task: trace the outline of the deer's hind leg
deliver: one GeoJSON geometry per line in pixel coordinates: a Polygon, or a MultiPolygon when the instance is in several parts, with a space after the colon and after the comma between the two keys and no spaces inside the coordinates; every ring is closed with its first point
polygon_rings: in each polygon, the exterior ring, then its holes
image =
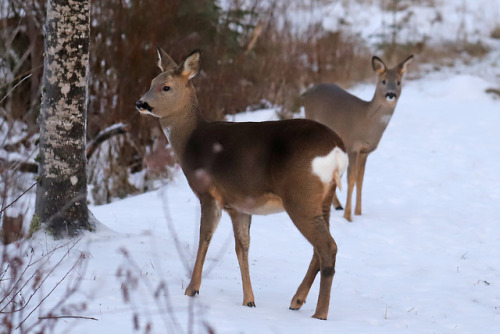
{"type": "Polygon", "coordinates": [[[334,208],[336,209],[334,210],[343,210],[343,207],[338,198],[335,192],[334,194],[332,203],[334,208]]]}
{"type": "Polygon", "coordinates": [[[317,262],[319,262],[319,272],[321,273],[320,288],[318,300],[315,313],[312,317],[320,319],[326,319],[328,314],[332,282],[335,271],[335,266],[337,250],[337,246],[330,234],[326,223],[322,215],[310,217],[295,213],[291,213],[290,216],[300,231],[313,246],[315,254],[308,271],[304,280],[304,285],[299,286],[299,295],[303,290],[306,295],[305,288],[310,288],[314,277],[317,273],[317,262]]]}
{"type": "MultiPolygon", "coordinates": [[[[307,296],[318,272],[320,271],[320,259],[318,254],[314,248],[313,256],[305,276],[292,299],[290,306],[290,310],[299,310],[306,301],[307,296]]],[[[335,195],[335,186],[333,186],[328,194],[323,201],[322,208],[322,212],[324,221],[329,228],[330,208],[332,199],[335,195]]]]}
{"type": "Polygon", "coordinates": [[[354,188],[356,182],[357,172],[358,158],[359,156],[358,152],[353,152],[349,154],[349,163],[347,171],[347,177],[348,183],[347,196],[346,203],[344,211],[344,218],[352,223],[352,196],[354,188]]]}
{"type": "Polygon", "coordinates": [[[202,271],[207,251],[212,237],[220,220],[221,214],[221,209],[219,204],[215,199],[207,195],[200,198],[201,210],[201,216],[200,229],[199,244],[196,258],[191,280],[185,291],[185,295],[193,296],[199,293],[202,276],[202,271]]]}

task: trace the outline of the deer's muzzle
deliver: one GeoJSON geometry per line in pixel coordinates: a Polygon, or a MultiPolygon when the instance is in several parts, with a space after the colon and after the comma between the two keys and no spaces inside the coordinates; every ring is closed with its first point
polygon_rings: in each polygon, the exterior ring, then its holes
{"type": "Polygon", "coordinates": [[[146,102],[140,100],[136,102],[136,107],[139,112],[141,112],[146,111],[151,112],[153,108],[146,102]]]}
{"type": "Polygon", "coordinates": [[[396,100],[397,96],[395,93],[390,92],[385,94],[385,97],[387,101],[391,102],[396,100]]]}

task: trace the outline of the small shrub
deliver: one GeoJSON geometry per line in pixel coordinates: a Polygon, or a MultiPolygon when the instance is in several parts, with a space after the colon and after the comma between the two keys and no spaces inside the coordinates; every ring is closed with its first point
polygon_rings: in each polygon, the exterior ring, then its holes
{"type": "Polygon", "coordinates": [[[496,39],[500,39],[500,25],[498,25],[491,31],[490,36],[490,37],[496,39]]]}
{"type": "Polygon", "coordinates": [[[486,55],[490,50],[490,48],[486,45],[480,41],[475,41],[477,42],[465,42],[461,45],[459,45],[459,49],[462,49],[464,52],[473,57],[482,57],[486,55]]]}

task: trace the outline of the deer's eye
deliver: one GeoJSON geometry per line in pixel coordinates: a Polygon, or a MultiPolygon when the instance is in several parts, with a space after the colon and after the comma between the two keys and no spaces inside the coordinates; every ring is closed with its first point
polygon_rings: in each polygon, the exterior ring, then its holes
{"type": "Polygon", "coordinates": [[[386,80],[382,80],[382,84],[385,85],[386,84],[386,80]]]}
{"type": "Polygon", "coordinates": [[[163,91],[167,92],[168,91],[170,90],[170,87],[168,86],[163,86],[163,91]]]}
{"type": "Polygon", "coordinates": [[[398,80],[397,85],[400,86],[401,82],[399,81],[398,80]]]}

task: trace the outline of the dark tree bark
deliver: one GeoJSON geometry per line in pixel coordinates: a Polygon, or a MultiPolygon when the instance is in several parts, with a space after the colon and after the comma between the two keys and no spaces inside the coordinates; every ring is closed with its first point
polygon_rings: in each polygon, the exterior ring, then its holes
{"type": "Polygon", "coordinates": [[[89,0],[48,0],[45,30],[45,56],[44,63],[41,113],[39,118],[40,130],[39,183],[37,188],[36,213],[41,222],[54,237],[75,236],[83,229],[92,230],[86,201],[87,195],[87,182],[85,149],[86,145],[87,96],[88,88],[89,40],[90,5],[89,0]]]}

